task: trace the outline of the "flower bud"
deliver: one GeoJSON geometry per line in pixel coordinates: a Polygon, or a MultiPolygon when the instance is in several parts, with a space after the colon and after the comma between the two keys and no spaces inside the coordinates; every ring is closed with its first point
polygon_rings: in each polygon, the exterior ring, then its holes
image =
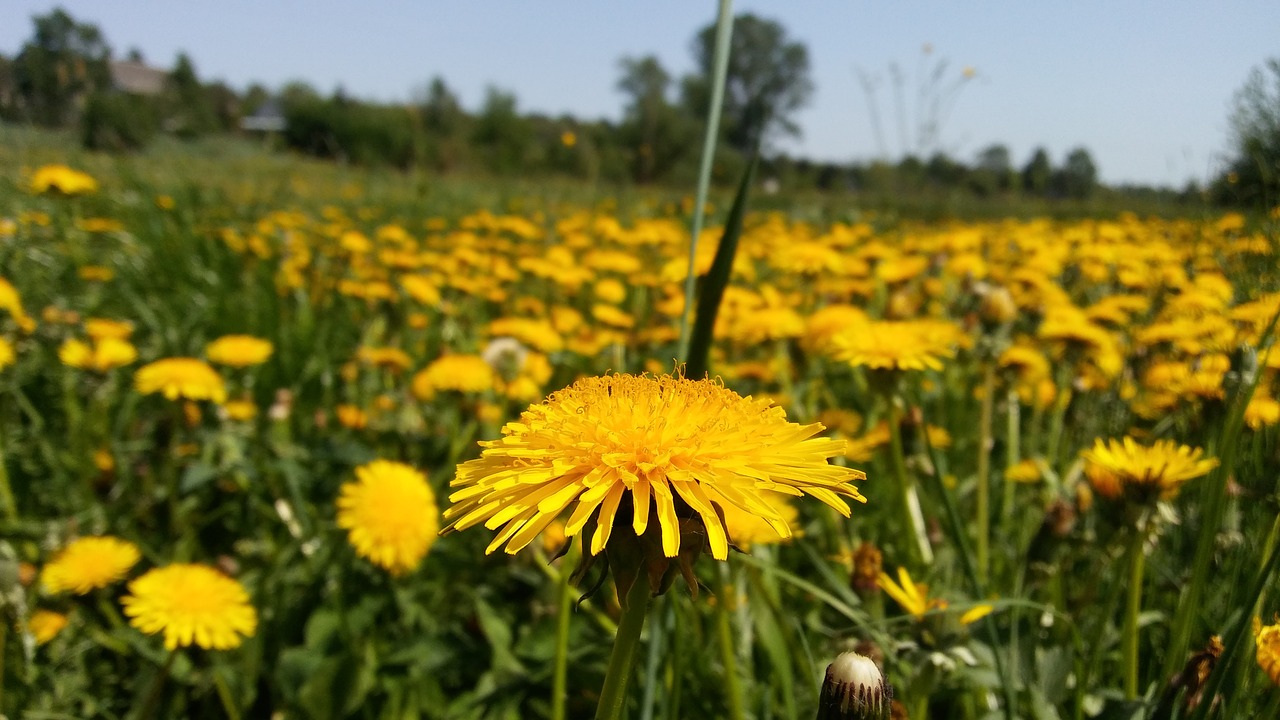
{"type": "Polygon", "coordinates": [[[892,687],[885,681],[880,670],[872,660],[855,652],[846,652],[839,655],[828,667],[820,695],[817,720],[889,720],[891,715],[892,687]]]}

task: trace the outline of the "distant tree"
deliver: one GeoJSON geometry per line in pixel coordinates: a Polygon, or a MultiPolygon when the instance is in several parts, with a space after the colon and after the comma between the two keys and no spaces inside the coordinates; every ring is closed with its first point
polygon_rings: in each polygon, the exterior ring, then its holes
{"type": "Polygon", "coordinates": [[[1043,195],[1049,190],[1049,184],[1053,174],[1053,168],[1047,151],[1043,148],[1036,148],[1031,158],[1021,171],[1022,186],[1024,191],[1036,195],[1043,195]]]}
{"type": "Polygon", "coordinates": [[[992,144],[978,153],[975,165],[970,174],[970,185],[977,194],[985,196],[1008,191],[1013,187],[1014,179],[1010,153],[1007,147],[1001,144],[992,144]]]}
{"type": "Polygon", "coordinates": [[[632,176],[637,182],[646,183],[659,179],[678,163],[692,145],[694,133],[691,121],[667,100],[672,78],[655,56],[647,56],[639,59],[623,57],[619,63],[621,75],[616,87],[628,98],[619,132],[620,141],[632,158],[632,176]]]}
{"type": "Polygon", "coordinates": [[[218,123],[216,111],[211,98],[199,81],[194,64],[186,53],[179,53],[174,66],[167,80],[164,95],[165,128],[182,137],[192,138],[214,130],[218,123]]]}
{"type": "Polygon", "coordinates": [[[489,170],[499,173],[518,172],[524,165],[532,143],[532,130],[527,119],[520,116],[517,110],[517,100],[515,94],[490,86],[483,106],[475,121],[472,138],[489,170]]]}
{"type": "Polygon", "coordinates": [[[461,127],[464,112],[457,97],[441,77],[437,76],[432,79],[427,87],[417,94],[416,103],[420,110],[424,127],[430,132],[439,135],[449,136],[457,132],[461,127]]]}
{"type": "Polygon", "coordinates": [[[89,93],[109,87],[110,81],[109,60],[110,50],[100,30],[96,25],[78,22],[63,10],[57,9],[47,15],[33,17],[34,36],[26,42],[15,59],[13,70],[18,114],[36,123],[48,126],[63,126],[73,121],[79,105],[89,93]]]}
{"type": "Polygon", "coordinates": [[[1280,205],[1280,58],[1270,58],[1262,65],[1253,69],[1243,86],[1236,92],[1229,120],[1230,132],[1229,139],[1232,156],[1223,175],[1216,184],[1215,193],[1219,199],[1230,199],[1248,204],[1280,205]]]}
{"type": "Polygon", "coordinates": [[[968,170],[964,165],[953,160],[944,153],[938,152],[932,155],[925,167],[925,176],[929,183],[935,186],[946,188],[954,188],[962,185],[968,174],[968,170]]]}
{"type": "Polygon", "coordinates": [[[1052,186],[1056,194],[1075,199],[1087,199],[1092,195],[1097,186],[1097,168],[1088,150],[1082,147],[1076,148],[1069,152],[1063,166],[1053,174],[1052,186]]]}
{"type": "MultiPolygon", "coordinates": [[[[730,146],[739,150],[748,150],[758,137],[768,138],[773,132],[799,136],[800,131],[793,114],[808,103],[814,89],[810,76],[809,53],[804,43],[791,40],[779,22],[746,13],[735,17],[726,81],[722,120],[726,139],[730,146]]],[[[715,25],[711,24],[699,32],[692,41],[697,73],[685,79],[683,91],[685,105],[695,117],[704,116],[710,100],[715,50],[715,25]]]]}

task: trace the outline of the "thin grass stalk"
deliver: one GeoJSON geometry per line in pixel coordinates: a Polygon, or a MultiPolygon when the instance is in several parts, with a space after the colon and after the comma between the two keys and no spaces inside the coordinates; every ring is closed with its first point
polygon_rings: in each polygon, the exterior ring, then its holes
{"type": "Polygon", "coordinates": [[[650,599],[649,574],[643,570],[638,572],[631,588],[626,597],[595,716],[596,720],[617,720],[623,716],[629,686],[639,648],[641,636],[650,599]]]}
{"type": "Polygon", "coordinates": [[[690,337],[690,317],[693,307],[697,243],[702,230],[715,148],[719,130],[733,27],[732,0],[720,0],[717,19],[715,53],[713,68],[712,91],[700,163],[695,200],[688,260],[688,270],[684,290],[684,306],[681,313],[679,357],[684,358],[688,356],[690,337]]]}
{"type": "Polygon", "coordinates": [[[716,610],[717,630],[721,660],[724,672],[725,687],[728,709],[727,717],[733,720],[742,720],[744,716],[741,686],[738,676],[730,605],[733,601],[734,587],[727,563],[717,563],[717,578],[718,582],[716,610]]]}
{"type": "Polygon", "coordinates": [[[980,433],[977,462],[977,482],[976,515],[977,532],[976,553],[977,570],[979,577],[984,583],[988,580],[990,567],[990,457],[993,445],[992,430],[995,384],[995,368],[994,361],[987,361],[985,365],[979,424],[980,433]]]}
{"type": "Polygon", "coordinates": [[[1006,437],[1005,446],[1006,456],[1005,473],[1002,483],[1002,493],[1000,519],[1000,531],[1007,534],[1012,518],[1012,511],[1015,498],[1016,483],[1009,481],[1007,471],[1021,462],[1021,408],[1016,390],[1010,389],[1006,396],[1006,437]]]}
{"type": "Polygon", "coordinates": [[[673,621],[672,617],[673,609],[670,603],[662,601],[665,595],[656,599],[659,609],[656,613],[658,616],[650,627],[650,637],[647,649],[645,672],[645,682],[642,698],[640,720],[653,720],[656,703],[656,694],[659,683],[658,675],[662,665],[664,641],[668,631],[668,627],[673,621]]]}
{"type": "Polygon", "coordinates": [[[904,523],[911,531],[912,541],[907,543],[910,557],[913,562],[929,565],[934,561],[916,489],[906,470],[900,424],[903,415],[891,396],[886,396],[890,408],[889,421],[891,459],[896,483],[900,492],[900,502],[904,523]]]}
{"type": "MultiPolygon", "coordinates": [[[[938,454],[929,439],[926,431],[922,435],[925,450],[935,471],[924,475],[942,504],[948,531],[951,535],[973,595],[979,599],[987,596],[986,586],[977,573],[974,555],[970,547],[964,527],[954,501],[944,485],[936,469],[940,466],[938,454]]],[[[992,622],[984,622],[983,626],[992,655],[1004,700],[1002,711],[1006,720],[1015,720],[1016,690],[1011,680],[1002,655],[998,650],[999,640],[992,622]]],[[[921,420],[927,429],[927,417],[921,420]]],[[[1013,656],[1012,661],[1016,664],[1017,658],[1013,656]]]]}

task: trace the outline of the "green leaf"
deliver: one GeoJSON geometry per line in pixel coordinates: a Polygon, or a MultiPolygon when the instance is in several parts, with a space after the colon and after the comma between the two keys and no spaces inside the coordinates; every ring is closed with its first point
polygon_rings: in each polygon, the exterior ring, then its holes
{"type": "Polygon", "coordinates": [[[753,153],[741,180],[710,270],[702,282],[699,295],[695,322],[690,341],[685,370],[686,377],[697,379],[703,377],[709,371],[709,355],[715,322],[719,307],[732,273],[732,268],[742,230],[748,195],[758,164],[759,156],[758,149],[753,153]]]}

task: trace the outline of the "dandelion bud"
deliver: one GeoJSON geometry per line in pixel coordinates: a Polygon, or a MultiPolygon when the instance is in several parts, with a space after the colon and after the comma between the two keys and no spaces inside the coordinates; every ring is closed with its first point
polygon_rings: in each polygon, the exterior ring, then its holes
{"type": "Polygon", "coordinates": [[[846,652],[839,655],[828,667],[820,695],[817,720],[889,720],[891,714],[892,688],[884,679],[880,670],[871,659],[853,652],[846,652]]]}

